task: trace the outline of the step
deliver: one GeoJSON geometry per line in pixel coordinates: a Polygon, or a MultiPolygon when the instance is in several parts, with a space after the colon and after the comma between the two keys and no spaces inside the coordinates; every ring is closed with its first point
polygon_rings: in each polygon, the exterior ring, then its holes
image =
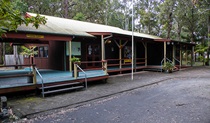
{"type": "MultiPolygon", "coordinates": [[[[61,92],[69,90],[72,90],[84,88],[84,86],[75,86],[77,87],[72,87],[60,89],[48,91],[44,92],[44,94],[48,94],[52,93],[61,92]]],[[[43,95],[43,92],[42,93],[43,95]]]]}
{"type": "MultiPolygon", "coordinates": [[[[44,89],[48,89],[58,87],[68,86],[72,85],[83,84],[80,82],[73,82],[75,83],[71,83],[61,84],[48,86],[45,86],[44,89]]],[[[42,89],[42,87],[38,88],[41,89],[42,89]]]]}

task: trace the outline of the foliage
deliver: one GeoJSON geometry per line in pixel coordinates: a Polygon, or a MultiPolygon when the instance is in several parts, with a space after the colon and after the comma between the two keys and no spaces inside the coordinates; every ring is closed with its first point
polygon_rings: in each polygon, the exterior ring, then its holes
{"type": "MultiPolygon", "coordinates": [[[[208,34],[207,31],[207,27],[208,23],[207,18],[210,14],[210,7],[209,9],[210,2],[207,0],[149,0],[134,0],[134,17],[135,23],[134,30],[139,32],[151,34],[159,36],[163,38],[169,38],[177,40],[192,42],[200,42],[199,38],[206,38],[208,34]]],[[[74,19],[76,20],[85,21],[104,24],[119,27],[127,30],[131,30],[132,18],[131,11],[132,13],[132,6],[131,1],[125,0],[61,0],[37,0],[33,1],[25,0],[13,0],[16,5],[22,7],[15,7],[22,11],[26,11],[43,14],[61,17],[74,19]],[[19,1],[23,1],[22,3],[19,1]]]]}
{"type": "Polygon", "coordinates": [[[74,20],[85,21],[85,17],[83,13],[80,12],[76,14],[73,18],[74,20]]]}
{"type": "Polygon", "coordinates": [[[74,56],[74,57],[71,58],[71,62],[73,63],[78,62],[80,62],[80,58],[78,58],[74,56]]]}
{"type": "Polygon", "coordinates": [[[175,68],[174,67],[173,63],[169,62],[166,62],[163,67],[163,70],[168,71],[166,70],[171,71],[175,68]]]}
{"type": "Polygon", "coordinates": [[[16,30],[19,25],[24,24],[28,25],[30,23],[37,28],[41,24],[45,24],[46,22],[46,18],[39,15],[38,15],[34,17],[29,17],[25,18],[23,14],[19,9],[18,11],[18,7],[14,5],[20,5],[19,7],[20,9],[21,4],[19,3],[20,4],[15,3],[11,3],[10,0],[1,0],[0,3],[0,28],[0,37],[8,31],[16,30]]]}
{"type": "Polygon", "coordinates": [[[22,55],[26,55],[32,57],[33,57],[33,56],[38,54],[38,52],[39,51],[35,50],[36,46],[29,46],[29,48],[28,48],[24,46],[21,47],[23,51],[21,53],[22,55]]]}

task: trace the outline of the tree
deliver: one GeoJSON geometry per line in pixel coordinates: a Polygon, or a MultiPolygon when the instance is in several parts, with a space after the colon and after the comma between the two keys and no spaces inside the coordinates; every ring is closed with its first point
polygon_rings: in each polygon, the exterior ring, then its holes
{"type": "MultiPolygon", "coordinates": [[[[16,31],[17,27],[22,24],[24,24],[28,25],[30,23],[37,28],[38,28],[40,24],[45,24],[46,22],[46,18],[39,15],[38,15],[34,17],[25,17],[23,12],[20,10],[18,9],[23,8],[24,8],[22,3],[19,1],[14,2],[10,2],[10,0],[0,0],[0,33],[0,37],[2,37],[2,35],[5,35],[7,31],[16,31]]],[[[3,43],[0,43],[0,64],[4,63],[3,62],[3,43]]]]}
{"type": "Polygon", "coordinates": [[[40,24],[45,24],[46,22],[46,18],[39,15],[38,15],[34,17],[25,17],[22,12],[14,7],[15,4],[10,2],[10,0],[1,0],[0,3],[0,28],[0,37],[8,31],[16,30],[19,25],[24,24],[29,25],[27,24],[31,23],[37,28],[38,28],[40,24]]]}
{"type": "Polygon", "coordinates": [[[160,29],[159,31],[160,27],[158,24],[158,19],[157,14],[159,13],[159,9],[158,7],[160,3],[157,1],[150,0],[146,0],[142,1],[143,0],[138,0],[136,4],[136,5],[135,9],[137,13],[136,17],[139,23],[138,27],[139,32],[147,33],[150,34],[155,35],[159,35],[160,29]]]}

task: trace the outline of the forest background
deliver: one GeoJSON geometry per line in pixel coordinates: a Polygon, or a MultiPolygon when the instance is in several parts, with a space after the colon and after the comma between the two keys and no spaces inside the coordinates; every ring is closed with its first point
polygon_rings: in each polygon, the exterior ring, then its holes
{"type": "MultiPolygon", "coordinates": [[[[60,17],[96,23],[118,27],[127,30],[131,30],[132,24],[132,7],[134,11],[134,31],[158,36],[165,38],[181,41],[188,42],[192,42],[198,44],[196,51],[201,54],[208,52],[209,42],[209,34],[210,12],[210,0],[133,0],[134,3],[133,6],[131,0],[12,0],[11,2],[14,9],[22,13],[29,12],[60,17]]],[[[12,48],[7,44],[4,46],[1,42],[0,47],[0,55],[5,52],[8,53],[12,52],[12,48]],[[5,51],[2,49],[6,49],[5,51]]],[[[0,60],[0,64],[2,64],[3,60],[0,60]]]]}

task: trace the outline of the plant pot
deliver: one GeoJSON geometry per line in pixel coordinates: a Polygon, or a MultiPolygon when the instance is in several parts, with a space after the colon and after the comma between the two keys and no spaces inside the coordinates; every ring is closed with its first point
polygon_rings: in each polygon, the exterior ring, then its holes
{"type": "Polygon", "coordinates": [[[166,70],[166,73],[172,73],[172,70],[166,70]]]}
{"type": "MultiPolygon", "coordinates": [[[[72,77],[74,77],[74,71],[72,71],[72,77]]],[[[77,77],[79,77],[79,72],[77,70],[77,77]]]]}

